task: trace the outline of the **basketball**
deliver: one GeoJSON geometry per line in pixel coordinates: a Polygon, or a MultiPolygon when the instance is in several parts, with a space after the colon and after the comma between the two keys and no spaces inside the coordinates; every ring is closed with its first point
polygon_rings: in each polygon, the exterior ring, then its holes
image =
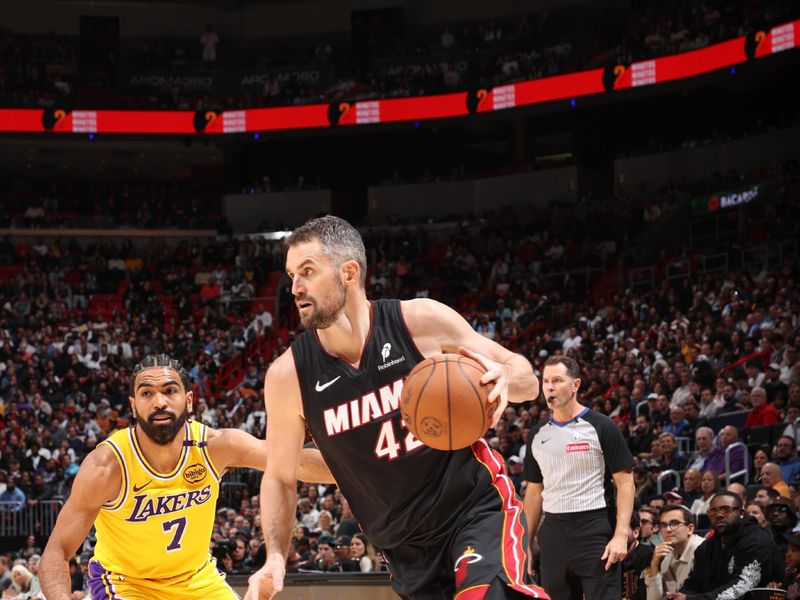
{"type": "Polygon", "coordinates": [[[445,451],[464,448],[479,439],[489,427],[494,406],[487,406],[487,399],[491,386],[480,384],[480,378],[486,371],[480,363],[468,357],[458,354],[443,354],[423,360],[414,367],[405,381],[400,402],[401,411],[407,427],[420,441],[432,448],[445,451]]]}

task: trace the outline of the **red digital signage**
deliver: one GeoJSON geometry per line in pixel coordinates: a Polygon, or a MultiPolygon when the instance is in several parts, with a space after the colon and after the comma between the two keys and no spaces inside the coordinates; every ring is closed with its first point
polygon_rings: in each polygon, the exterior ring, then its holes
{"type": "Polygon", "coordinates": [[[692,51],[605,69],[594,69],[467,92],[424,96],[257,109],[214,111],[162,111],[30,109],[0,109],[0,133],[32,133],[192,135],[200,133],[214,135],[288,130],[441,119],[502,110],[657,84],[696,76],[796,48],[800,39],[800,19],[792,22],[692,51]]]}

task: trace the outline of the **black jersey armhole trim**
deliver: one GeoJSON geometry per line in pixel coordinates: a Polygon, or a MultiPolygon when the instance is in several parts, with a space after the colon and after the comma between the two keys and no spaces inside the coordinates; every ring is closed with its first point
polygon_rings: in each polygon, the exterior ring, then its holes
{"type": "Polygon", "coordinates": [[[416,353],[417,354],[416,358],[418,362],[426,359],[419,349],[408,327],[403,310],[401,300],[396,300],[396,306],[400,317],[400,321],[403,328],[406,334],[410,344],[416,353]]]}

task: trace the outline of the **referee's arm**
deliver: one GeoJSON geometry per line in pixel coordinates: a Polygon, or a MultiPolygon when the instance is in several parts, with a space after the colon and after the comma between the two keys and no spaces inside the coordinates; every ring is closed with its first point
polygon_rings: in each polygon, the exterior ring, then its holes
{"type": "Polygon", "coordinates": [[[524,504],[524,508],[527,524],[529,544],[528,551],[528,568],[529,574],[533,575],[533,551],[536,535],[541,520],[542,512],[542,497],[543,483],[534,483],[529,481],[525,491],[524,504]]]}
{"type": "Polygon", "coordinates": [[[616,488],[616,524],[614,534],[605,549],[602,560],[606,560],[606,571],[610,568],[613,563],[622,561],[628,553],[628,537],[635,493],[632,469],[625,469],[613,473],[612,477],[616,488]]]}

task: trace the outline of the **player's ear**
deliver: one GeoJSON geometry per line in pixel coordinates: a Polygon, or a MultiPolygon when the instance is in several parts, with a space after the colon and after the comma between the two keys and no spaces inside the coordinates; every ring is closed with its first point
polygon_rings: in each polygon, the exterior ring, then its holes
{"type": "Polygon", "coordinates": [[[582,381],[580,378],[575,378],[573,381],[573,387],[576,392],[580,389],[582,381]]]}
{"type": "Polygon", "coordinates": [[[194,404],[193,393],[192,391],[187,391],[186,394],[187,406],[187,410],[189,414],[193,414],[193,408],[194,404]]]}
{"type": "Polygon", "coordinates": [[[131,408],[132,414],[134,418],[136,417],[135,400],[134,396],[129,396],[129,403],[131,408]]]}
{"type": "Polygon", "coordinates": [[[356,260],[349,260],[342,263],[341,271],[346,283],[351,284],[358,284],[360,280],[360,268],[356,260]]]}

